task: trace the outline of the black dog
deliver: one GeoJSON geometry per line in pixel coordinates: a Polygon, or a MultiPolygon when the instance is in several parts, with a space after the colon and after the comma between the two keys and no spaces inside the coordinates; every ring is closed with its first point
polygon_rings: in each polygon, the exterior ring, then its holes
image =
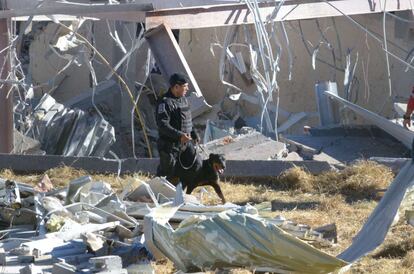
{"type": "MultiPolygon", "coordinates": [[[[213,187],[216,193],[220,198],[224,205],[226,201],[219,185],[219,175],[223,173],[226,167],[224,155],[210,153],[208,160],[202,160],[201,155],[197,153],[194,145],[192,142],[188,142],[179,155],[175,169],[175,176],[178,177],[182,184],[183,189],[186,189],[186,193],[189,194],[198,186],[205,186],[209,185],[213,187]]],[[[176,180],[175,184],[179,183],[176,180]]]]}

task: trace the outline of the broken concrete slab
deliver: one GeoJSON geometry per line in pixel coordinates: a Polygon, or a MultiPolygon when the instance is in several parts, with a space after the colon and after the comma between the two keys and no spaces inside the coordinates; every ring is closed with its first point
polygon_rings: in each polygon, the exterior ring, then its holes
{"type": "Polygon", "coordinates": [[[381,157],[401,157],[409,151],[399,142],[391,136],[376,127],[368,126],[348,126],[346,127],[336,127],[321,129],[310,129],[311,135],[287,135],[283,138],[296,142],[306,148],[314,150],[315,154],[311,155],[311,159],[318,161],[325,161],[333,164],[348,163],[360,158],[381,157]]]}
{"type": "Polygon", "coordinates": [[[41,149],[41,145],[40,142],[23,134],[18,131],[14,129],[14,134],[13,149],[11,153],[16,154],[29,154],[44,155],[46,152],[41,149]]]}
{"type": "Polygon", "coordinates": [[[64,262],[60,262],[53,265],[53,268],[52,273],[61,274],[67,274],[78,273],[77,270],[76,266],[64,262]]]}
{"type": "MultiPolygon", "coordinates": [[[[37,266],[33,264],[30,264],[25,267],[21,268],[19,273],[22,274],[43,274],[43,268],[39,266],[37,266]]],[[[7,273],[6,271],[5,273],[7,273]]]]}
{"type": "Polygon", "coordinates": [[[410,158],[403,158],[383,157],[370,157],[369,160],[374,161],[378,163],[388,167],[391,168],[391,169],[394,174],[398,174],[402,167],[408,162],[412,161],[412,159],[410,158]]]}
{"type": "Polygon", "coordinates": [[[287,153],[286,145],[283,143],[275,141],[258,132],[254,132],[250,134],[240,135],[234,138],[230,136],[224,137],[204,144],[204,149],[208,155],[209,153],[224,154],[227,161],[228,160],[260,160],[281,159],[283,154],[287,153]]]}
{"type": "Polygon", "coordinates": [[[203,143],[206,144],[217,139],[218,139],[229,136],[233,136],[235,134],[230,133],[230,131],[228,130],[222,129],[216,125],[216,123],[209,120],[207,120],[206,125],[206,127],[204,131],[203,143]]]}
{"type": "Polygon", "coordinates": [[[107,271],[110,272],[112,271],[117,273],[121,273],[122,267],[122,261],[120,257],[111,255],[112,256],[108,256],[94,257],[88,260],[92,265],[93,271],[96,272],[103,272],[107,271]]]}
{"type": "Polygon", "coordinates": [[[149,274],[155,274],[155,271],[153,267],[150,263],[146,263],[148,264],[134,264],[127,267],[128,274],[144,274],[142,273],[149,274]]]}

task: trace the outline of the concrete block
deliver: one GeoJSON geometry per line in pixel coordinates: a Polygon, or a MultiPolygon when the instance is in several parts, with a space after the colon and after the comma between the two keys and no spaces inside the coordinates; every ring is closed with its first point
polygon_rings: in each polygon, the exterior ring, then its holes
{"type": "Polygon", "coordinates": [[[83,264],[88,262],[90,258],[91,258],[95,255],[94,254],[86,253],[87,254],[71,255],[66,257],[62,257],[57,260],[61,260],[63,262],[74,265],[78,265],[83,264]]]}
{"type": "Polygon", "coordinates": [[[128,270],[128,274],[154,274],[155,272],[155,271],[151,264],[134,264],[129,266],[128,265],[127,272],[128,270]]]}
{"type": "Polygon", "coordinates": [[[19,263],[18,260],[18,256],[11,256],[7,253],[3,252],[1,253],[0,254],[0,265],[4,266],[9,265],[15,265],[19,263]]]}
{"type": "Polygon", "coordinates": [[[70,264],[64,262],[60,262],[53,265],[52,273],[55,274],[68,274],[77,273],[77,268],[74,266],[70,264]]]}
{"type": "Polygon", "coordinates": [[[117,270],[113,270],[98,272],[95,273],[97,274],[128,274],[128,270],[124,269],[115,269],[117,270]]]}
{"type": "Polygon", "coordinates": [[[110,255],[108,256],[96,257],[89,259],[89,261],[93,266],[94,269],[98,271],[107,271],[118,270],[122,269],[122,261],[121,257],[117,256],[110,255]]]}
{"type": "Polygon", "coordinates": [[[12,153],[15,154],[31,154],[44,155],[45,151],[41,150],[41,146],[40,142],[34,139],[24,135],[18,131],[14,129],[14,136],[13,149],[12,153]]]}
{"type": "Polygon", "coordinates": [[[35,260],[34,256],[30,255],[22,255],[18,256],[18,262],[21,263],[30,263],[34,262],[34,258],[35,260]]]}
{"type": "Polygon", "coordinates": [[[20,269],[19,273],[22,274],[42,274],[44,273],[42,267],[37,266],[33,264],[31,264],[26,266],[21,269],[20,269]]]}
{"type": "Polygon", "coordinates": [[[282,154],[287,152],[285,143],[275,141],[257,132],[247,134],[238,136],[236,138],[228,137],[224,137],[205,144],[204,149],[207,154],[212,153],[224,154],[227,160],[264,160],[281,158],[282,154]]]}

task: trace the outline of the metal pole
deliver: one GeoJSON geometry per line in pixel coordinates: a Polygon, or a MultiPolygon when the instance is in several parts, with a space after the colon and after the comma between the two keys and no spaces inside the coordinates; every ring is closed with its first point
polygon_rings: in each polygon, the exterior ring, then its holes
{"type": "MultiPolygon", "coordinates": [[[[13,148],[13,105],[12,94],[6,96],[9,90],[7,85],[3,84],[0,89],[0,153],[10,153],[13,148]]],[[[8,40],[7,19],[0,19],[0,50],[2,50],[8,46],[8,40]]],[[[5,63],[5,66],[2,70],[0,67],[1,74],[0,79],[5,79],[7,75],[10,70],[10,63],[8,59],[8,50],[0,52],[0,66],[5,63]]]]}

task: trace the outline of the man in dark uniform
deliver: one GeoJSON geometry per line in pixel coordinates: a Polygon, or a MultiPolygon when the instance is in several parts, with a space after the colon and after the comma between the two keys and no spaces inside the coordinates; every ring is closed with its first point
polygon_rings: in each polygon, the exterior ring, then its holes
{"type": "Polygon", "coordinates": [[[169,80],[170,87],[166,94],[158,101],[156,112],[156,117],[159,134],[159,138],[157,143],[160,156],[160,163],[157,169],[157,176],[166,176],[168,181],[174,177],[175,166],[177,161],[181,146],[193,139],[198,143],[199,139],[192,127],[192,120],[189,102],[185,96],[189,89],[187,77],[178,73],[174,73],[169,80]]]}

